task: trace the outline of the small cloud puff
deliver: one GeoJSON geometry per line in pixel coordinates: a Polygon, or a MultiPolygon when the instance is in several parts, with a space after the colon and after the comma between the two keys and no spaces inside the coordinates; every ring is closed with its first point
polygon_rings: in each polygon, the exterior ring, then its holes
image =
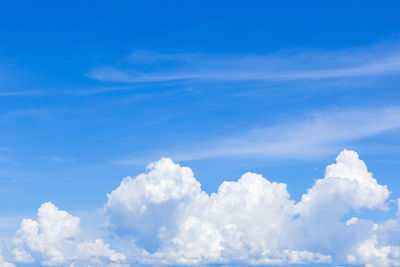
{"type": "Polygon", "coordinates": [[[13,241],[15,247],[11,252],[16,262],[22,262],[27,263],[34,262],[37,257],[41,260],[41,264],[46,266],[63,265],[69,262],[78,262],[82,261],[93,262],[100,262],[100,257],[107,261],[117,262],[125,260],[125,255],[116,252],[108,247],[110,246],[100,239],[79,242],[80,228],[80,219],[69,214],[68,212],[60,210],[50,202],[45,202],[38,210],[38,220],[27,219],[23,219],[19,228],[13,241]]]}

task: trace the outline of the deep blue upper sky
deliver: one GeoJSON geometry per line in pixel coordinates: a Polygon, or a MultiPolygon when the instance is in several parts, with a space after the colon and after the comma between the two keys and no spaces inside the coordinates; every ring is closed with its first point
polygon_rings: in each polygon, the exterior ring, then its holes
{"type": "Polygon", "coordinates": [[[400,152],[398,119],[400,58],[399,45],[400,36],[399,1],[349,1],[240,1],[73,1],[7,1],[0,6],[0,210],[3,215],[30,214],[44,201],[51,201],[62,208],[71,210],[98,209],[106,200],[106,194],[115,188],[123,177],[143,172],[148,163],[165,156],[191,167],[206,192],[214,192],[223,180],[236,180],[245,171],[259,172],[270,179],[285,182],[296,200],[316,179],[323,176],[324,169],[343,148],[356,149],[381,184],[387,184],[395,197],[399,197],[400,152]]]}

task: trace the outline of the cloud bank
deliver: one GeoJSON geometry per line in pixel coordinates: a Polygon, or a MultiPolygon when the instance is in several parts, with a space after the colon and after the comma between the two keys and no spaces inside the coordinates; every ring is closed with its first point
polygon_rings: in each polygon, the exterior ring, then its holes
{"type": "MultiPolygon", "coordinates": [[[[392,228],[382,229],[372,221],[355,218],[345,220],[349,213],[363,209],[387,209],[387,203],[390,193],[386,186],[379,185],[364,163],[354,151],[343,150],[337,158],[335,163],[326,168],[325,177],[316,181],[298,203],[292,200],[285,184],[269,181],[260,175],[253,173],[246,173],[237,182],[224,182],[219,188],[217,192],[210,195],[201,190],[200,185],[189,168],[174,163],[171,159],[165,158],[149,165],[147,172],[134,178],[128,177],[123,180],[120,186],[109,194],[105,210],[111,224],[111,229],[116,230],[119,235],[134,239],[136,244],[145,250],[139,257],[144,263],[193,264],[217,263],[222,264],[236,263],[249,264],[289,264],[328,263],[373,264],[370,266],[390,266],[399,264],[396,244],[384,246],[377,240],[392,228]]],[[[392,221],[397,226],[399,221],[392,221]]]]}
{"type": "Polygon", "coordinates": [[[386,185],[380,185],[355,151],[344,150],[336,157],[336,162],[326,167],[324,178],[316,180],[299,201],[293,200],[288,192],[286,184],[268,180],[259,174],[247,172],[236,181],[224,181],[216,193],[208,194],[201,189],[201,185],[190,168],[180,166],[167,157],[149,165],[146,172],[134,177],[125,177],[117,188],[107,195],[108,200],[104,207],[104,214],[108,222],[107,233],[120,243],[118,252],[101,239],[85,239],[81,233],[79,218],[59,209],[48,201],[39,208],[37,220],[24,219],[10,244],[3,249],[4,259],[0,257],[1,266],[15,266],[10,262],[25,263],[39,262],[45,266],[84,266],[175,265],[205,265],[212,264],[235,265],[264,265],[321,264],[325,265],[362,264],[369,266],[400,266],[400,219],[396,217],[382,222],[376,222],[360,217],[361,210],[380,210],[385,213],[389,208],[390,192],[386,185]]]}

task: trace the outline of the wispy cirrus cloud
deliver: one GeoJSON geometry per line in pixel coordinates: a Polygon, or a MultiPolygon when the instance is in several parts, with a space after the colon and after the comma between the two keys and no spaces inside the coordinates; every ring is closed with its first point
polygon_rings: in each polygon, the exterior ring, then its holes
{"type": "Polygon", "coordinates": [[[111,86],[107,87],[101,87],[82,89],[73,89],[64,91],[63,93],[68,95],[77,96],[87,96],[105,93],[121,91],[136,89],[136,87],[130,86],[111,86]]]}
{"type": "Polygon", "coordinates": [[[46,156],[40,157],[40,159],[49,161],[55,163],[75,163],[76,161],[76,159],[71,157],[68,157],[56,155],[54,156],[46,156]]]}
{"type": "MultiPolygon", "coordinates": [[[[338,150],[364,138],[374,137],[392,130],[400,130],[400,106],[391,106],[393,107],[347,109],[336,111],[326,111],[309,113],[303,116],[303,120],[289,122],[253,129],[221,138],[215,138],[207,141],[168,149],[167,155],[179,161],[185,161],[214,158],[240,157],[291,158],[295,159],[314,158],[331,154],[338,150]]],[[[128,165],[138,165],[143,160],[132,158],[118,161],[116,163],[128,165]]],[[[155,156],[165,155],[165,151],[160,153],[155,156]]]]}
{"type": "Polygon", "coordinates": [[[23,116],[30,116],[34,115],[39,114],[43,111],[42,110],[33,108],[30,108],[26,109],[19,109],[7,112],[7,113],[1,115],[0,117],[0,121],[5,120],[12,118],[23,116]]]}
{"type": "Polygon", "coordinates": [[[303,121],[280,124],[268,127],[255,129],[241,134],[203,144],[199,144],[195,149],[189,149],[184,152],[180,152],[173,155],[179,160],[202,159],[206,158],[234,156],[252,156],[294,158],[315,157],[336,151],[339,147],[347,145],[351,142],[379,135],[391,130],[400,129],[400,106],[393,107],[362,109],[351,109],[334,112],[311,113],[306,116],[303,121]]]}
{"type": "Polygon", "coordinates": [[[163,82],[186,80],[212,80],[235,81],[278,81],[301,80],[310,80],[388,75],[400,73],[400,54],[395,46],[389,48],[378,47],[370,48],[354,49],[339,51],[317,52],[313,51],[281,52],[265,55],[232,55],[197,53],[183,53],[167,54],[148,51],[137,51],[127,57],[122,64],[115,65],[100,66],[93,69],[86,75],[92,78],[103,81],[129,83],[140,83],[163,82]]]}
{"type": "Polygon", "coordinates": [[[35,91],[27,90],[25,91],[0,91],[0,97],[5,97],[22,96],[27,96],[42,95],[46,93],[42,91],[35,91]]]}
{"type": "Polygon", "coordinates": [[[25,92],[20,92],[20,91],[18,92],[0,92],[0,96],[18,96],[25,95],[29,95],[29,94],[25,92]]]}

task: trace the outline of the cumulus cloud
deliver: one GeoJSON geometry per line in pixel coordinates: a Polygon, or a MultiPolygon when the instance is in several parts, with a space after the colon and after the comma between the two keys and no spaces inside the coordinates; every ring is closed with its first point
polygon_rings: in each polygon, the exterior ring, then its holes
{"type": "MultiPolygon", "coordinates": [[[[358,158],[357,152],[345,150],[336,159],[336,163],[327,166],[325,173],[325,178],[316,181],[314,186],[303,196],[299,205],[302,210],[302,214],[311,212],[315,212],[312,209],[321,207],[324,208],[322,204],[329,204],[333,201],[338,212],[346,212],[349,208],[358,209],[363,207],[370,208],[385,208],[385,202],[390,193],[386,186],[379,185],[371,172],[368,172],[366,164],[358,158]]],[[[332,214],[332,209],[329,213],[332,214]]]]}
{"type": "Polygon", "coordinates": [[[355,250],[354,254],[348,254],[347,258],[350,264],[364,264],[365,262],[366,267],[380,266],[381,267],[400,266],[400,246],[388,246],[390,245],[382,246],[378,245],[377,237],[373,236],[372,238],[367,240],[358,246],[355,250]]]}
{"type": "Polygon", "coordinates": [[[3,267],[17,267],[12,263],[8,262],[4,260],[4,259],[0,254],[0,266],[3,267]]]}
{"type": "Polygon", "coordinates": [[[379,244],[379,239],[384,240],[385,233],[392,231],[393,227],[388,224],[379,226],[371,221],[358,218],[345,218],[350,212],[362,209],[387,209],[386,204],[390,194],[386,186],[379,185],[365,164],[354,151],[343,150],[338,156],[335,163],[327,166],[324,178],[318,180],[297,203],[292,199],[284,183],[272,182],[257,173],[246,173],[237,181],[223,182],[216,193],[208,194],[201,190],[199,182],[195,179],[191,170],[165,158],[157,162],[150,164],[146,172],[134,178],[128,177],[123,180],[120,186],[109,194],[104,210],[110,221],[110,228],[118,235],[132,237],[136,245],[136,255],[130,260],[148,263],[188,264],[221,263],[275,264],[310,263],[361,263],[376,265],[378,256],[366,257],[366,249],[374,248],[370,252],[378,255],[385,254],[388,259],[388,265],[400,263],[393,257],[397,252],[396,246],[379,244]],[[391,246],[390,253],[385,252],[386,246],[391,246]]]}
{"type": "Polygon", "coordinates": [[[81,233],[80,219],[58,208],[48,201],[38,209],[38,219],[23,219],[5,255],[6,260],[0,257],[0,266],[16,266],[11,262],[33,264],[39,261],[42,266],[126,266],[130,264],[149,265],[205,265],[209,264],[238,265],[343,264],[363,264],[370,267],[400,266],[400,217],[376,223],[363,217],[358,211],[368,209],[388,210],[390,192],[385,185],[380,185],[356,152],[344,150],[337,157],[335,163],[327,166],[324,177],[317,180],[298,201],[293,200],[288,192],[286,184],[268,180],[259,174],[247,172],[236,181],[226,181],[220,185],[217,192],[209,194],[201,190],[201,186],[190,168],[180,166],[167,157],[150,164],[144,174],[123,179],[119,187],[109,194],[104,209],[114,239],[121,247],[125,246],[124,254],[113,249],[103,239],[85,239],[81,233]]]}
{"type": "Polygon", "coordinates": [[[80,234],[80,219],[71,215],[67,212],[59,209],[50,202],[45,202],[38,210],[38,220],[27,219],[23,219],[19,228],[13,241],[15,247],[11,252],[16,262],[30,263],[35,261],[37,258],[41,260],[41,264],[46,266],[65,265],[70,262],[79,262],[83,261],[92,262],[108,261],[115,262],[124,261],[125,255],[117,252],[109,248],[109,245],[98,239],[80,242],[79,240],[80,234]]]}
{"type": "Polygon", "coordinates": [[[112,223],[113,230],[122,235],[128,235],[135,239],[140,245],[149,250],[153,251],[158,248],[160,235],[170,234],[174,229],[168,228],[168,232],[164,231],[166,225],[171,227],[174,223],[173,221],[179,214],[179,208],[183,203],[187,203],[192,198],[201,195],[200,183],[194,178],[193,173],[190,168],[182,167],[173,163],[171,159],[161,159],[160,161],[153,163],[148,166],[148,172],[140,175],[134,178],[128,177],[123,180],[118,188],[108,195],[108,201],[106,205],[106,211],[112,223]]]}

